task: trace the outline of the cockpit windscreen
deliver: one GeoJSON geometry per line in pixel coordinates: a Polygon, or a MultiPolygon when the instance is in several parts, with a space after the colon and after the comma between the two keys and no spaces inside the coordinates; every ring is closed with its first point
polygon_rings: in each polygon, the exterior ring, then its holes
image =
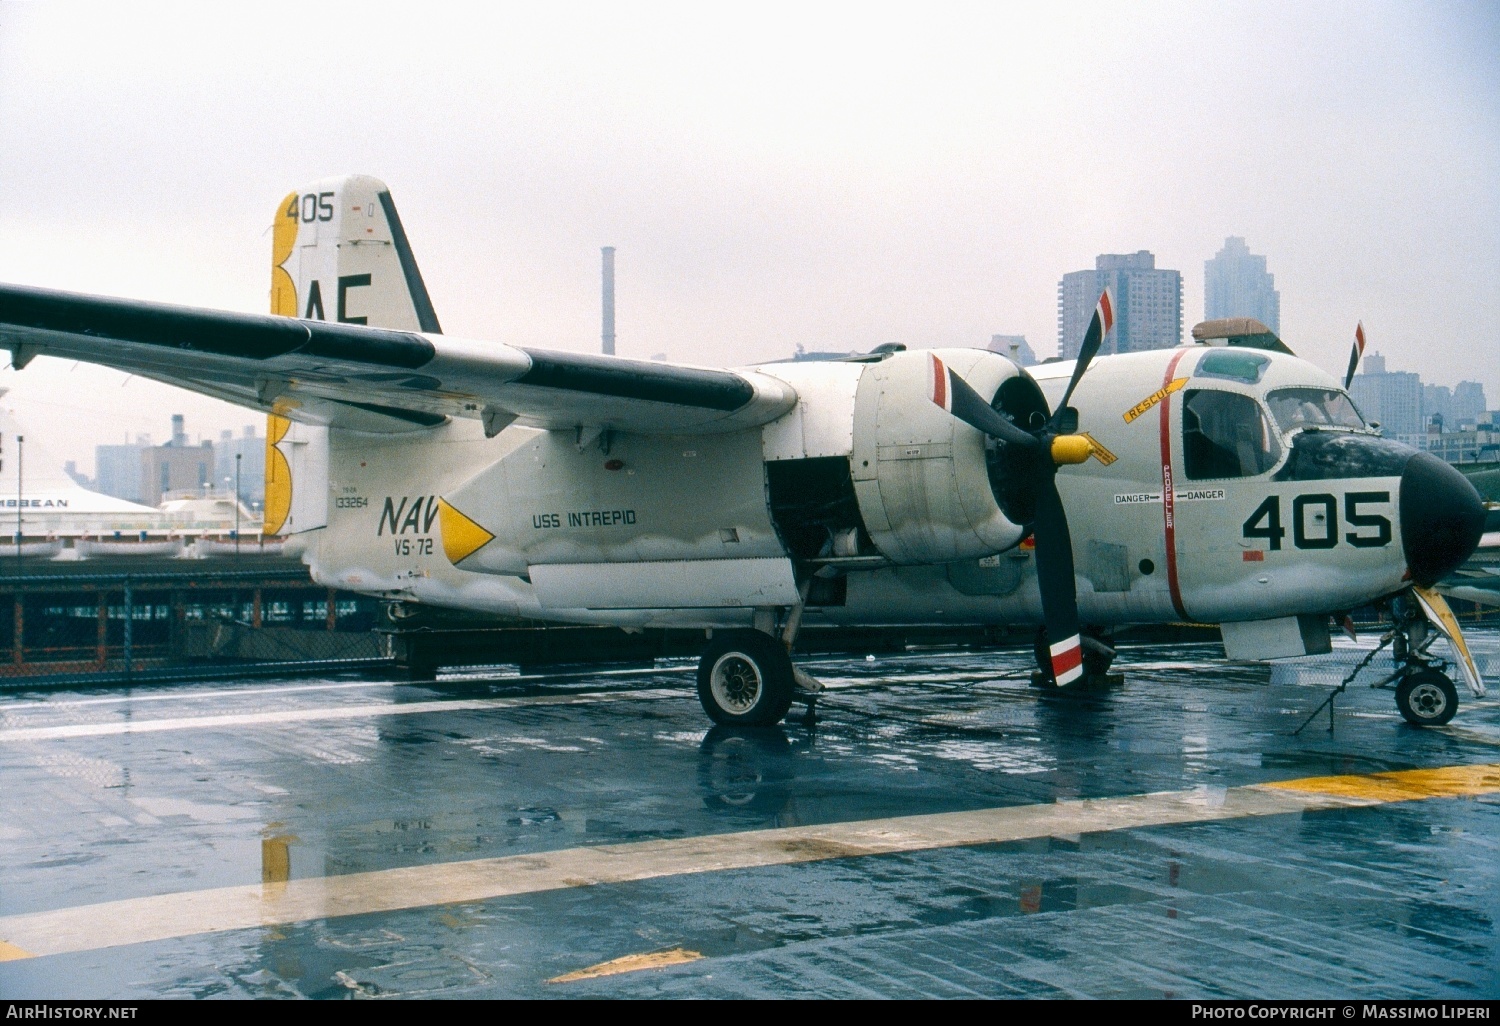
{"type": "Polygon", "coordinates": [[[1334,389],[1310,387],[1280,389],[1272,391],[1266,397],[1270,409],[1280,429],[1284,432],[1308,426],[1365,429],[1367,426],[1347,395],[1334,389]]]}

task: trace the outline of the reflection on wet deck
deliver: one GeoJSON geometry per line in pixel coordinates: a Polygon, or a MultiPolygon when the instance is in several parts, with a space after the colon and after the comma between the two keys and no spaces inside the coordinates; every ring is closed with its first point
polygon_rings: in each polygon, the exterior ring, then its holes
{"type": "MultiPolygon", "coordinates": [[[[829,688],[817,722],[750,734],[708,730],[691,689],[691,666],[560,678],[465,676],[417,686],[356,679],[6,696],[0,707],[0,849],[9,868],[0,904],[0,992],[10,996],[298,995],[547,996],[705,995],[1471,996],[1500,993],[1499,801],[1500,702],[1468,698],[1451,727],[1422,731],[1402,723],[1389,694],[1353,686],[1336,708],[1335,729],[1290,733],[1369,648],[1369,641],[1317,659],[1268,667],[1209,664],[1210,648],[1126,648],[1124,687],[1076,696],[1032,689],[1027,653],[938,653],[823,661],[811,668],[829,688]],[[1265,788],[1269,782],[1354,777],[1354,783],[1265,788]]],[[[1500,671],[1500,633],[1471,638],[1487,677],[1500,671]]]]}

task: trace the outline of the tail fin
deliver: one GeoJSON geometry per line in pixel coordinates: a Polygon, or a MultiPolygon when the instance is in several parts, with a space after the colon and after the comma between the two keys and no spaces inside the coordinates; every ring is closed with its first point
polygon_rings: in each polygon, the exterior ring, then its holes
{"type": "MultiPolygon", "coordinates": [[[[290,193],[277,208],[273,232],[271,312],[276,314],[438,334],[442,331],[388,189],[379,179],[353,175],[326,179],[290,193]]],[[[293,422],[278,411],[268,416],[264,533],[292,536],[327,526],[329,440],[326,426],[293,422]]]]}
{"type": "Polygon", "coordinates": [[[325,179],[289,194],[278,207],[273,234],[271,310],[274,314],[440,334],[440,325],[390,194],[383,182],[370,176],[352,175],[325,179]]]}

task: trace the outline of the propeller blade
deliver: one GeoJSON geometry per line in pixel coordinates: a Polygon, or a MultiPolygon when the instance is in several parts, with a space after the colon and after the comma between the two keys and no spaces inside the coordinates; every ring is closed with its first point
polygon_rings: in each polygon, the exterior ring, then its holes
{"type": "Polygon", "coordinates": [[[1081,642],[1077,606],[1075,572],[1070,533],[1065,512],[1056,486],[1054,469],[1047,468],[1038,482],[1036,515],[1033,530],[1038,581],[1044,622],[1049,646],[1053,680],[1059,687],[1073,682],[1083,675],[1081,642]]]}
{"type": "Polygon", "coordinates": [[[1365,336],[1363,331],[1362,322],[1358,322],[1352,348],[1349,362],[1344,381],[1345,391],[1349,388],[1365,347],[1365,336]]]}
{"type": "MultiPolygon", "coordinates": [[[[1074,563],[1068,522],[1056,484],[1055,445],[1067,437],[1069,442],[1086,441],[1070,436],[1056,437],[1046,430],[1036,435],[1017,426],[997,411],[935,355],[930,354],[932,377],[932,401],[971,427],[1003,442],[1012,453],[1011,470],[1028,485],[1036,503],[1032,523],[1043,617],[1049,642],[1052,677],[1059,686],[1073,682],[1083,675],[1081,640],[1078,619],[1074,563]]],[[[1068,393],[1095,352],[1113,319],[1107,290],[1102,298],[1068,393]]]]}
{"type": "Polygon", "coordinates": [[[1086,333],[1070,383],[1057,409],[1058,416],[1067,408],[1072,394],[1114,323],[1113,300],[1107,287],[1100,295],[1094,314],[1086,333]]]}
{"type": "Polygon", "coordinates": [[[957,374],[950,369],[934,354],[929,354],[933,378],[931,398],[933,402],[972,427],[1007,444],[1012,444],[1034,449],[1041,444],[1035,436],[1019,427],[997,411],[957,374]]]}

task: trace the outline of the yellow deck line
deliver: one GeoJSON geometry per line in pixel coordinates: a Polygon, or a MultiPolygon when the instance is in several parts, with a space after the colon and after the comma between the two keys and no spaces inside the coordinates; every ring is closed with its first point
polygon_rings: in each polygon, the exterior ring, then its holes
{"type": "Polygon", "coordinates": [[[1223,791],[1191,790],[763,830],[576,848],[532,854],[150,896],[0,918],[0,937],[9,949],[37,956],[82,951],[210,933],[499,898],[570,888],[695,874],[1148,827],[1216,821],[1500,792],[1499,763],[1357,776],[1318,777],[1230,788],[1223,791]]]}
{"type": "Polygon", "coordinates": [[[34,954],[12,944],[6,942],[0,941],[0,962],[35,957],[34,954]]]}
{"type": "Polygon", "coordinates": [[[597,978],[644,970],[661,968],[688,963],[703,958],[701,953],[678,947],[669,950],[629,955],[551,978],[546,982],[554,984],[597,978]]]}
{"type": "Polygon", "coordinates": [[[1474,796],[1500,791],[1500,764],[1461,766],[1382,773],[1360,776],[1340,776],[1305,778],[1260,785],[1264,787],[1352,797],[1382,803],[1438,797],[1474,796]]]}

